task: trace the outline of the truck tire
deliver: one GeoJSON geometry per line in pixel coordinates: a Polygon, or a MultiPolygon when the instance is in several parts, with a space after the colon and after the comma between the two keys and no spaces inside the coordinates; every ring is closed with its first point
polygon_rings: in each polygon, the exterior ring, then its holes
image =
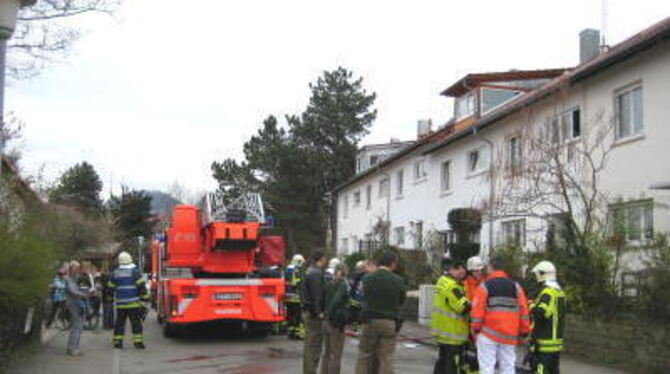
{"type": "Polygon", "coordinates": [[[163,324],[163,333],[164,337],[169,338],[174,338],[178,337],[178,333],[177,328],[174,324],[164,321],[163,324]]]}

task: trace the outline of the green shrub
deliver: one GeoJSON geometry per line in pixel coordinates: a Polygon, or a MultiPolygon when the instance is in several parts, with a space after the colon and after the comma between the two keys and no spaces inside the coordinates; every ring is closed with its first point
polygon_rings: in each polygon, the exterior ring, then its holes
{"type": "Polygon", "coordinates": [[[650,249],[649,259],[646,264],[648,268],[649,275],[642,288],[642,292],[640,302],[640,311],[648,318],[666,323],[670,323],[670,244],[667,233],[661,235],[657,235],[650,249]]]}
{"type": "Polygon", "coordinates": [[[45,296],[49,284],[55,273],[53,267],[57,259],[55,245],[47,238],[41,237],[33,224],[29,223],[15,231],[11,231],[5,226],[0,227],[0,248],[2,248],[2,256],[0,256],[0,309],[10,309],[28,307],[33,305],[45,296]]]}

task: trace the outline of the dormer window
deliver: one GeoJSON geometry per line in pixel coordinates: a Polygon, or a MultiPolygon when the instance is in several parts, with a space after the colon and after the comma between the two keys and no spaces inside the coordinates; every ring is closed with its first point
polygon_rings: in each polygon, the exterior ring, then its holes
{"type": "Polygon", "coordinates": [[[474,115],[475,107],[475,97],[474,93],[470,93],[456,99],[455,106],[455,118],[458,120],[474,115]]]}

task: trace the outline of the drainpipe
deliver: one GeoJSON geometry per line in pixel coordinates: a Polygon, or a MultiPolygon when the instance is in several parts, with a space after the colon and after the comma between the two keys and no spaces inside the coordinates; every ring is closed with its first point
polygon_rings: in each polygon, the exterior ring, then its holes
{"type": "Polygon", "coordinates": [[[489,159],[489,176],[490,180],[489,201],[489,247],[487,257],[493,247],[493,206],[495,195],[494,164],[493,162],[494,146],[492,141],[481,134],[476,125],[473,129],[473,135],[480,139],[488,145],[490,150],[489,159]]]}
{"type": "Polygon", "coordinates": [[[386,218],[388,225],[388,229],[386,241],[387,241],[386,245],[390,244],[390,240],[391,224],[390,218],[391,198],[391,181],[390,176],[388,173],[379,171],[379,175],[380,174],[386,178],[388,183],[387,198],[387,205],[386,218]]]}

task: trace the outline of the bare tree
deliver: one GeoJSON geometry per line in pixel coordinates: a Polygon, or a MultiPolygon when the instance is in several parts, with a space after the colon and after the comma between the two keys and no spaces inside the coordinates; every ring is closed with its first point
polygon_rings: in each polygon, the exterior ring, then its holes
{"type": "Polygon", "coordinates": [[[496,194],[485,209],[493,218],[512,217],[534,217],[544,219],[555,215],[564,218],[563,222],[569,225],[576,238],[580,240],[604,228],[606,219],[603,211],[607,202],[606,195],[601,185],[601,177],[614,143],[614,121],[602,111],[586,118],[573,110],[565,110],[560,98],[551,118],[536,118],[536,113],[528,109],[523,115],[524,123],[515,134],[507,138],[496,160],[494,181],[496,194]]]}
{"type": "Polygon", "coordinates": [[[81,37],[83,32],[81,23],[73,20],[86,15],[99,14],[112,15],[118,8],[122,0],[39,0],[34,6],[23,8],[19,16],[17,27],[9,44],[9,59],[7,70],[10,77],[17,79],[34,76],[47,64],[58,60],[68,53],[73,43],[81,37]]]}

